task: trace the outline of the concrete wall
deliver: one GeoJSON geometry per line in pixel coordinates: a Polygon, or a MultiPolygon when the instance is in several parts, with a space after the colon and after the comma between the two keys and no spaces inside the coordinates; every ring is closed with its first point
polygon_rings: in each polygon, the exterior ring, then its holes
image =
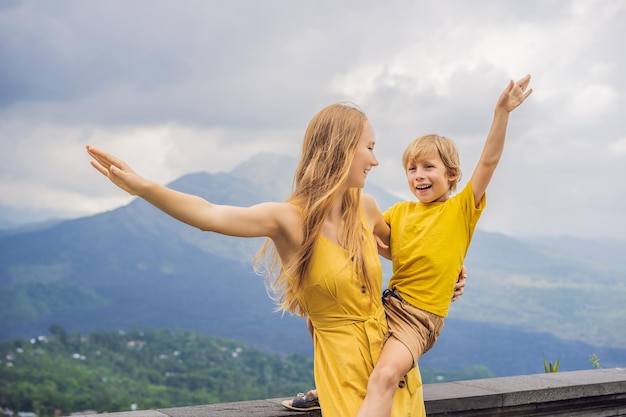
{"type": "MultiPolygon", "coordinates": [[[[518,416],[532,417],[536,416],[601,417],[626,416],[626,369],[598,369],[594,370],[567,372],[474,380],[424,385],[424,395],[428,417],[455,417],[518,416]]],[[[142,411],[115,413],[107,415],[111,417],[230,417],[236,416],[255,417],[290,417],[321,416],[319,412],[296,412],[285,409],[280,403],[284,398],[260,400],[142,411]]]]}

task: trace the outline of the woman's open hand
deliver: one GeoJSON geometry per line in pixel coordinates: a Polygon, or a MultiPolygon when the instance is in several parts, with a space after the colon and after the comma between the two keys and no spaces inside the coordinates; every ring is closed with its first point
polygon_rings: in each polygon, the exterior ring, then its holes
{"type": "Polygon", "coordinates": [[[132,195],[137,195],[142,185],[147,181],[133,171],[126,163],[110,154],[87,144],[86,148],[89,155],[93,158],[90,162],[93,167],[109,179],[120,188],[132,195]]]}

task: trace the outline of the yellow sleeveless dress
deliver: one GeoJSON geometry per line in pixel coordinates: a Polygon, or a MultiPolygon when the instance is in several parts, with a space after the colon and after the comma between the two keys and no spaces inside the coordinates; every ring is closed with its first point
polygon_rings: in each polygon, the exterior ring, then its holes
{"type": "MultiPolygon", "coordinates": [[[[368,235],[366,253],[368,261],[368,272],[374,277],[376,294],[372,301],[369,294],[362,292],[361,286],[347,261],[344,249],[323,236],[319,237],[315,247],[305,285],[299,300],[314,326],[314,375],[323,417],[355,417],[365,396],[369,376],[380,354],[387,327],[386,319],[380,296],[382,284],[382,270],[373,235],[368,235]]],[[[397,389],[394,399],[392,417],[425,416],[421,378],[417,366],[406,377],[402,388],[397,389]]]]}

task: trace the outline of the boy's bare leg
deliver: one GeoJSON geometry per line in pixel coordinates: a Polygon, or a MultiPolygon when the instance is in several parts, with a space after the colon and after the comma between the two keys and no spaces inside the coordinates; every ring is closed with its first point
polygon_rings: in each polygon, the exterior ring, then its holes
{"type": "Polygon", "coordinates": [[[366,396],[356,417],[386,417],[391,415],[393,399],[394,395],[399,383],[403,378],[412,368],[414,364],[413,358],[408,348],[401,342],[394,337],[390,337],[385,343],[381,355],[370,376],[368,382],[366,396]]]}

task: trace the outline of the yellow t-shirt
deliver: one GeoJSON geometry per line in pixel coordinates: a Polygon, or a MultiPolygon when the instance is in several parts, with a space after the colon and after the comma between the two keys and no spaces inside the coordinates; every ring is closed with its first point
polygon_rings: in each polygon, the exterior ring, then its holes
{"type": "Polygon", "coordinates": [[[485,195],[476,208],[470,181],[461,192],[444,202],[423,203],[419,202],[399,202],[384,212],[385,221],[390,225],[391,231],[390,243],[391,247],[393,275],[389,282],[389,288],[394,288],[408,302],[417,307],[443,317],[447,316],[455,284],[461,269],[477,223],[486,204],[485,195]]]}

